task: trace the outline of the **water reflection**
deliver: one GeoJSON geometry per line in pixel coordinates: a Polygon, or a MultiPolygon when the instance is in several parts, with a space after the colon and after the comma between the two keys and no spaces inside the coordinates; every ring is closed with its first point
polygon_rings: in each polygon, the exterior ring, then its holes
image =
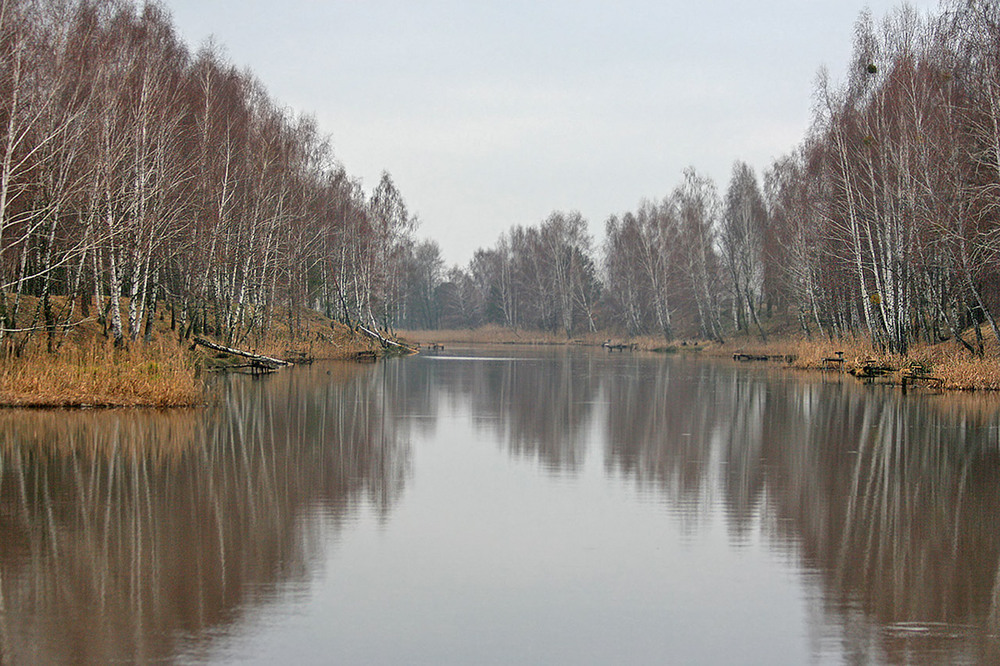
{"type": "Polygon", "coordinates": [[[608,372],[605,391],[612,399],[607,411],[604,461],[606,469],[633,479],[644,488],[653,488],[690,520],[695,520],[700,507],[712,492],[710,473],[715,473],[710,464],[715,451],[712,445],[718,434],[719,419],[745,417],[734,412],[725,413],[718,402],[719,365],[707,364],[650,363],[633,363],[627,372],[608,372]]]}
{"type": "Polygon", "coordinates": [[[995,587],[1000,541],[994,522],[1000,508],[996,416],[950,410],[947,397],[904,399],[895,394],[874,399],[844,387],[826,385],[804,390],[778,386],[774,390],[766,434],[762,434],[763,457],[773,469],[768,475],[769,509],[774,513],[777,536],[800,543],[805,562],[821,573],[824,585],[821,602],[829,624],[843,626],[851,652],[862,653],[876,647],[888,663],[913,663],[915,653],[923,663],[967,661],[996,664],[998,657],[995,587]],[[860,624],[854,617],[859,611],[874,623],[860,624]]]}
{"type": "Polygon", "coordinates": [[[698,529],[717,504],[724,511],[732,545],[738,546],[759,530],[774,548],[793,558],[813,586],[813,627],[820,657],[825,639],[853,661],[895,663],[1000,662],[1000,576],[1000,533],[994,526],[1000,511],[1000,421],[996,396],[909,395],[828,377],[803,378],[721,364],[572,354],[558,360],[452,366],[437,378],[453,400],[466,400],[472,413],[493,415],[494,428],[513,456],[534,456],[544,465],[573,473],[586,455],[588,424],[601,423],[605,474],[626,478],[667,504],[689,531],[698,529]]]}
{"type": "MultiPolygon", "coordinates": [[[[764,547],[801,580],[813,659],[858,663],[1000,662],[1000,532],[994,526],[1000,511],[1000,420],[996,396],[905,396],[829,376],[806,377],[721,363],[560,349],[511,352],[520,360],[411,359],[374,366],[333,365],[294,369],[260,381],[231,377],[219,391],[223,401],[208,409],[173,412],[0,412],[0,663],[141,662],[187,657],[210,660],[214,641],[251,614],[295,595],[308,596],[336,544],[363,506],[391,525],[412,471],[411,440],[432,438],[467,418],[480,440],[516,465],[576,478],[595,465],[599,479],[636,489],[636,501],[664,508],[663,520],[678,520],[685,536],[695,536],[722,520],[726,548],[764,547]]],[[[458,544],[464,535],[490,534],[492,515],[469,510],[476,517],[456,536],[442,514],[431,532],[458,544]]],[[[504,514],[503,533],[518,544],[519,516],[532,514],[525,506],[504,514]]],[[[552,546],[529,526],[533,551],[552,546]]],[[[733,581],[721,580],[705,599],[723,596],[733,581]]],[[[483,568],[514,572],[518,563],[496,562],[483,568]]],[[[449,497],[439,505],[453,509],[467,498],[449,497]]],[[[645,612],[669,600],[646,600],[645,612]]],[[[475,543],[467,549],[482,556],[489,551],[475,543]]],[[[408,527],[420,539],[423,523],[408,527]]]]}
{"type": "Polygon", "coordinates": [[[472,371],[446,388],[454,398],[465,396],[481,423],[490,424],[490,428],[516,457],[536,460],[547,468],[558,470],[576,470],[583,461],[586,440],[582,435],[592,413],[601,377],[595,370],[594,357],[587,355],[561,355],[552,357],[510,363],[492,362],[476,364],[472,371]]]}
{"type": "Polygon", "coordinates": [[[386,368],[394,396],[394,411],[408,418],[423,417],[425,432],[432,431],[443,407],[448,406],[452,412],[468,411],[484,432],[498,439],[514,457],[538,461],[543,467],[558,471],[571,471],[579,468],[585,455],[586,439],[583,435],[592,417],[602,378],[597,369],[601,359],[590,354],[569,353],[561,348],[542,351],[515,348],[507,353],[481,350],[465,355],[433,356],[386,368]]]}
{"type": "Polygon", "coordinates": [[[335,367],[333,371],[289,372],[262,383],[233,377],[221,403],[207,410],[159,413],[137,412],[0,412],[0,663],[133,663],[169,659],[181,645],[190,650],[233,622],[247,609],[263,605],[308,581],[329,535],[349,519],[358,503],[367,502],[380,512],[389,512],[407,479],[409,448],[385,413],[385,391],[378,373],[335,367]]]}

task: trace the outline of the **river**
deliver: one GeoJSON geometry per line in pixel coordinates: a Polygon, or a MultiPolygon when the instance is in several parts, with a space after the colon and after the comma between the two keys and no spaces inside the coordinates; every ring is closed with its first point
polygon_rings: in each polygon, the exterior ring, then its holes
{"type": "Polygon", "coordinates": [[[762,365],[574,348],[497,347],[458,349],[372,364],[318,363],[262,378],[218,377],[210,407],[181,410],[0,411],[0,664],[120,663],[265,664],[971,664],[1000,662],[1000,399],[992,394],[948,395],[864,385],[837,373],[800,374],[762,365]]]}

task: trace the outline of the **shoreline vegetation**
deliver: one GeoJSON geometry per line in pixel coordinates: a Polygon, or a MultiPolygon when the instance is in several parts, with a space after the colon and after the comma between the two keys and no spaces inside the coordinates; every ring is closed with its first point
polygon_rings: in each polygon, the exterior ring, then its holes
{"type": "MultiPolygon", "coordinates": [[[[57,354],[48,353],[42,337],[36,337],[15,356],[9,343],[0,370],[0,407],[65,408],[132,407],[166,408],[204,405],[212,399],[205,380],[208,373],[244,370],[246,359],[209,349],[178,337],[163,316],[150,342],[128,348],[116,348],[96,322],[86,322],[63,336],[57,354]]],[[[496,325],[464,330],[399,331],[394,341],[420,349],[454,345],[533,345],[611,347],[650,353],[698,355],[709,358],[763,362],[793,370],[822,371],[852,374],[862,381],[954,391],[1000,391],[1000,364],[967,354],[957,342],[947,342],[915,348],[910,355],[876,353],[865,339],[811,341],[790,335],[773,335],[767,344],[752,336],[737,336],[724,343],[691,339],[667,341],[657,336],[625,337],[601,331],[569,338],[555,332],[508,329],[496,325]]],[[[253,354],[280,359],[291,364],[321,360],[349,360],[393,355],[396,351],[317,313],[302,311],[297,337],[276,332],[234,346],[253,354]]],[[[996,341],[988,338],[985,344],[995,352],[996,341]]]]}
{"type": "Polygon", "coordinates": [[[995,360],[1000,347],[992,336],[984,336],[985,358],[970,354],[956,341],[944,341],[935,345],[915,345],[907,355],[879,352],[863,337],[839,340],[808,340],[799,335],[778,333],[770,335],[767,344],[750,334],[729,337],[726,342],[686,339],[667,341],[658,336],[622,336],[600,331],[571,338],[553,332],[516,330],[493,326],[469,330],[399,331],[399,337],[403,341],[423,347],[454,344],[488,344],[567,345],[600,346],[606,343],[631,347],[638,351],[672,354],[698,354],[706,357],[765,362],[796,370],[848,373],[869,382],[957,391],[1000,391],[1000,364],[995,360]]]}
{"type": "Polygon", "coordinates": [[[222,362],[214,353],[188,349],[195,337],[269,356],[338,357],[385,342],[356,338],[352,331],[391,329],[398,320],[405,263],[417,224],[388,171],[367,187],[340,162],[315,118],[277,101],[252,73],[238,68],[211,41],[192,49],[179,37],[166,5],[140,0],[12,0],[0,16],[0,402],[12,405],[182,405],[204,401],[201,373],[222,362]]]}
{"type": "MultiPolygon", "coordinates": [[[[5,335],[0,341],[0,407],[65,408],[130,407],[172,408],[206,404],[212,399],[204,380],[210,372],[240,371],[247,360],[194,344],[194,337],[179,331],[169,312],[163,309],[153,319],[148,338],[126,346],[116,346],[112,337],[96,319],[88,319],[71,328],[49,334],[44,331],[5,335]]],[[[293,312],[294,324],[286,311],[283,317],[274,314],[265,334],[248,336],[230,346],[255,354],[286,360],[291,363],[354,358],[360,351],[375,356],[386,354],[379,343],[316,312],[302,309],[293,312]]],[[[29,312],[33,306],[31,298],[24,298],[24,304],[29,312]]],[[[211,332],[201,332],[203,336],[215,341],[211,332]]],[[[55,306],[63,305],[61,299],[53,298],[55,306]]]]}
{"type": "MultiPolygon", "coordinates": [[[[395,325],[402,329],[474,329],[490,323],[518,331],[542,330],[565,333],[565,339],[581,340],[580,331],[620,330],[627,340],[666,350],[666,340],[705,340],[692,347],[723,356],[795,358],[788,365],[851,372],[868,381],[963,389],[998,389],[1000,324],[1000,6],[996,2],[944,0],[938,12],[919,13],[904,4],[883,17],[860,13],[846,78],[838,82],[821,69],[814,88],[814,117],[799,145],[761,170],[737,158],[728,183],[717,183],[692,165],[672,189],[605,218],[603,237],[591,236],[592,223],[575,210],[554,211],[542,222],[514,224],[491,245],[477,250],[466,268],[455,267],[442,275],[440,257],[433,242],[418,246],[414,253],[416,296],[395,325]]],[[[529,341],[533,334],[518,334],[513,341],[529,341]]],[[[558,339],[545,334],[537,342],[558,339]]]]}

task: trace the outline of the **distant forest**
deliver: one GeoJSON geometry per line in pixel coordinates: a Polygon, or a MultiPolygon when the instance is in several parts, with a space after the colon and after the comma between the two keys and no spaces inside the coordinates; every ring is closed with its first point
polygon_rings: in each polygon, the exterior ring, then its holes
{"type": "Polygon", "coordinates": [[[347,324],[381,328],[468,328],[487,324],[565,332],[608,330],[628,335],[721,339],[735,330],[766,337],[772,317],[795,322],[806,336],[866,335],[881,349],[904,354],[914,342],[956,338],[977,356],[984,353],[984,328],[995,333],[1000,295],[1000,5],[990,0],[946,0],[932,17],[902,7],[880,21],[865,12],[859,17],[847,80],[836,84],[821,70],[814,93],[814,121],[796,150],[774,162],[761,177],[738,160],[723,194],[712,181],[690,168],[669,195],[608,218],[600,246],[588,234],[588,223],[576,212],[556,212],[533,226],[514,226],[464,266],[446,269],[436,242],[415,240],[417,222],[387,173],[369,193],[341,167],[313,118],[294,114],[275,101],[251,74],[234,68],[209,45],[193,53],[179,41],[164,7],[121,0],[0,0],[0,337],[10,343],[47,331],[50,348],[64,327],[95,316],[119,345],[147,336],[154,313],[168,310],[180,338],[205,331],[234,344],[283,320],[294,330],[294,312],[307,306],[347,324]]]}
{"type": "Polygon", "coordinates": [[[949,0],[933,18],[903,7],[877,23],[867,12],[859,16],[847,82],[837,86],[821,70],[814,93],[814,122],[796,150],[772,163],[760,180],[749,166],[737,161],[724,194],[709,180],[690,168],[670,195],[606,220],[604,244],[596,249],[579,214],[555,213],[536,226],[511,228],[491,248],[478,250],[468,267],[443,274],[433,243],[416,247],[405,322],[414,327],[464,327],[487,323],[573,332],[609,328],[626,333],[718,339],[734,329],[766,337],[765,319],[779,315],[796,322],[806,336],[865,335],[884,350],[905,354],[913,342],[957,338],[974,354],[983,355],[983,327],[998,331],[995,318],[1000,296],[1000,4],[986,0],[949,0]]]}

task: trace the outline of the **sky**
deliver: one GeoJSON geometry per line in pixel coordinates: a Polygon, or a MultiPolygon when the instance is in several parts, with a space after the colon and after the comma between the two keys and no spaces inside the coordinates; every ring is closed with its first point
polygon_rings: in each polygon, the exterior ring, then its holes
{"type": "MultiPolygon", "coordinates": [[[[756,4],[742,0],[557,0],[164,0],[183,39],[193,51],[211,37],[235,66],[251,70],[280,104],[315,117],[322,131],[330,136],[335,156],[369,193],[387,170],[419,223],[417,238],[436,240],[448,265],[466,265],[476,249],[491,246],[511,225],[538,225],[554,210],[581,212],[599,244],[607,217],[635,209],[643,199],[658,200],[670,194],[689,166],[712,178],[724,194],[735,160],[747,161],[761,177],[772,161],[796,148],[810,124],[817,71],[826,66],[836,82],[843,79],[849,62],[854,24],[863,8],[880,18],[900,3],[887,0],[778,0],[756,4]]],[[[922,12],[936,9],[938,0],[913,0],[909,4],[922,12]]]]}

